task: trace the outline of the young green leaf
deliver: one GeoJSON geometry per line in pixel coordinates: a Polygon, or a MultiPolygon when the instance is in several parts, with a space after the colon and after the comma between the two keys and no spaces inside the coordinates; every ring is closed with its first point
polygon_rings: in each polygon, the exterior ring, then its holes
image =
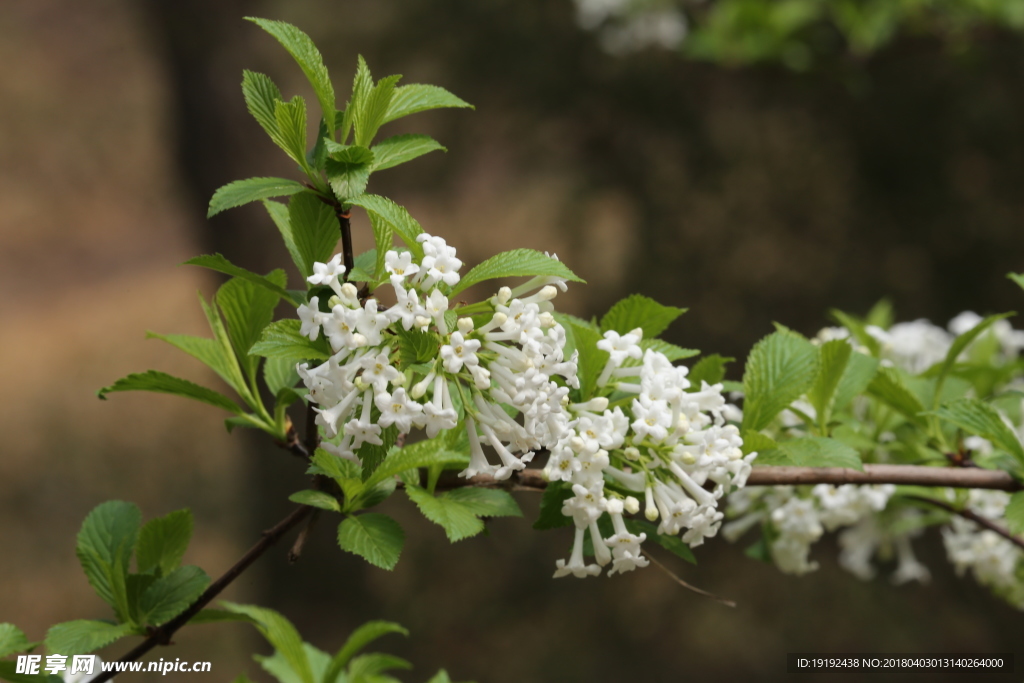
{"type": "Polygon", "coordinates": [[[865,318],[865,324],[875,326],[886,330],[890,328],[894,321],[894,311],[891,301],[887,298],[882,298],[871,308],[865,318]]]}
{"type": "Polygon", "coordinates": [[[394,75],[383,78],[376,84],[363,101],[355,110],[353,123],[354,131],[354,144],[360,146],[368,146],[383,123],[386,115],[397,83],[400,79],[401,75],[394,75]]]}
{"type": "Polygon", "coordinates": [[[863,470],[862,462],[856,450],[836,439],[813,436],[778,442],[776,449],[760,452],[756,461],[760,465],[775,465],[809,467],[836,467],[863,470]]]}
{"type": "Polygon", "coordinates": [[[423,229],[404,207],[398,205],[386,198],[374,195],[365,194],[348,200],[350,204],[362,207],[369,213],[374,213],[391,225],[395,232],[418,260],[423,256],[422,245],[416,241],[417,236],[423,233],[423,229]]]}
{"type": "MultiPolygon", "coordinates": [[[[296,299],[290,292],[286,290],[278,277],[262,276],[233,264],[220,254],[216,253],[211,255],[201,255],[185,261],[182,265],[193,265],[206,268],[251,282],[297,305],[302,302],[296,299]]],[[[281,206],[274,201],[269,203],[281,206]]]]}
{"type": "Polygon", "coordinates": [[[305,651],[301,637],[296,629],[284,616],[273,610],[252,605],[245,605],[228,602],[221,603],[226,610],[244,615],[252,619],[257,629],[275,649],[283,655],[300,683],[318,683],[314,678],[308,657],[305,651]]]}
{"type": "MultiPolygon", "coordinates": [[[[295,673],[285,656],[278,650],[270,657],[254,655],[254,660],[258,662],[263,669],[281,683],[301,683],[299,676],[295,673]]],[[[303,642],[303,648],[310,666],[314,681],[324,681],[323,676],[330,662],[330,656],[307,642],[303,642]]]]}
{"type": "Polygon", "coordinates": [[[500,253],[479,264],[469,271],[452,290],[451,297],[473,285],[491,279],[522,276],[552,276],[571,281],[585,283],[560,261],[541,252],[530,249],[517,249],[500,253]]]}
{"type": "Polygon", "coordinates": [[[1024,490],[1013,494],[1004,514],[1008,529],[1013,534],[1020,534],[1024,533],[1024,490]]]}
{"type": "Polygon", "coordinates": [[[956,337],[947,353],[946,357],[939,367],[937,374],[937,383],[932,408],[937,407],[942,397],[942,388],[949,373],[952,369],[961,353],[982,333],[998,321],[1014,315],[1013,311],[1001,314],[986,317],[971,329],[956,337]]]}
{"type": "Polygon", "coordinates": [[[269,136],[277,143],[278,125],[275,112],[277,103],[283,100],[280,90],[269,77],[261,73],[244,70],[243,75],[242,89],[247,108],[250,113],[269,136]]]}
{"type": "Polygon", "coordinates": [[[608,352],[597,348],[597,344],[602,338],[598,332],[587,326],[581,326],[573,323],[570,325],[579,355],[577,359],[578,369],[577,373],[580,384],[579,392],[583,401],[588,400],[597,389],[597,382],[610,357],[608,352]]]}
{"type": "Polygon", "coordinates": [[[372,150],[374,155],[373,171],[384,170],[407,162],[433,151],[448,151],[445,147],[429,136],[420,134],[404,134],[388,138],[373,146],[372,150]]]}
{"type": "Polygon", "coordinates": [[[364,108],[366,100],[373,88],[373,82],[371,73],[362,55],[357,56],[357,68],[353,83],[351,96],[343,112],[337,112],[335,116],[336,127],[340,130],[339,138],[342,143],[346,142],[355,119],[356,112],[364,108]]]}
{"type": "Polygon", "coordinates": [[[488,489],[467,487],[455,489],[445,493],[442,497],[458,502],[478,517],[523,517],[522,512],[514,498],[507,491],[496,489],[488,489]]]}
{"type": "Polygon", "coordinates": [[[165,576],[179,566],[191,538],[193,529],[193,517],[190,510],[184,509],[172,512],[165,516],[152,519],[141,528],[135,547],[137,568],[140,573],[154,572],[157,577],[165,576]]]}
{"type": "Polygon", "coordinates": [[[245,411],[233,401],[225,396],[213,390],[173,376],[155,370],[151,370],[144,373],[132,374],[120,379],[113,384],[98,391],[97,396],[101,399],[106,400],[107,394],[124,391],[146,391],[176,395],[194,399],[236,414],[241,414],[245,411]]]}
{"type": "Polygon", "coordinates": [[[365,147],[349,147],[345,151],[326,160],[325,169],[329,182],[337,198],[343,203],[353,203],[352,200],[362,195],[365,191],[372,168],[373,160],[373,153],[365,147]]]}
{"type": "Polygon", "coordinates": [[[13,624],[9,623],[0,623],[0,659],[14,653],[23,652],[27,651],[33,644],[26,637],[24,632],[13,624]]]}
{"type": "Polygon", "coordinates": [[[867,332],[865,323],[850,315],[837,309],[833,309],[829,311],[829,315],[841,325],[847,329],[859,344],[867,348],[873,356],[877,357],[880,353],[880,344],[878,340],[867,332]]]}
{"type": "Polygon", "coordinates": [[[820,426],[824,427],[829,421],[836,392],[840,382],[846,370],[853,348],[846,340],[838,339],[827,342],[820,347],[820,360],[818,372],[813,384],[807,393],[807,398],[816,411],[820,426]]]}
{"type": "Polygon", "coordinates": [[[470,508],[458,501],[444,496],[434,497],[427,491],[418,487],[407,487],[406,492],[411,500],[416,504],[425,517],[443,528],[450,542],[455,542],[475,535],[483,531],[485,525],[473,512],[470,508]]]}
{"type": "Polygon", "coordinates": [[[141,513],[136,505],[121,501],[107,501],[94,508],[86,517],[77,538],[76,553],[89,582],[100,597],[118,611],[123,620],[127,620],[127,592],[125,583],[129,564],[135,544],[141,521],[141,513]]]}
{"type": "Polygon", "coordinates": [[[338,219],[331,207],[312,194],[308,193],[294,196],[288,204],[289,223],[292,237],[301,261],[300,270],[306,278],[313,273],[313,263],[318,262],[325,263],[331,259],[340,236],[340,227],[338,219]]]}
{"type": "Polygon", "coordinates": [[[368,213],[376,245],[374,250],[375,254],[372,277],[374,282],[385,279],[386,273],[385,267],[386,263],[386,255],[393,245],[394,230],[391,224],[375,213],[368,213]]]}
{"type": "Polygon", "coordinates": [[[367,488],[372,487],[388,478],[392,477],[410,469],[435,465],[460,464],[468,464],[469,458],[468,454],[450,449],[441,436],[390,450],[386,457],[365,482],[367,488]]]}
{"type": "MultiPolygon", "coordinates": [[[[249,355],[249,351],[254,343],[258,340],[264,328],[271,323],[279,298],[277,294],[267,289],[259,287],[250,281],[239,278],[233,278],[219,288],[216,299],[227,325],[227,331],[235,353],[247,377],[255,377],[260,357],[249,355]]],[[[283,270],[276,270],[268,274],[267,279],[283,288],[286,284],[286,277],[283,270]]]]}
{"type": "Polygon", "coordinates": [[[334,130],[334,114],[336,106],[334,90],[321,54],[308,35],[293,25],[283,22],[251,17],[245,17],[249,21],[255,23],[278,40],[298,64],[312,86],[321,107],[323,116],[329,130],[334,130]]]}
{"type": "Polygon", "coordinates": [[[302,490],[290,495],[289,500],[300,504],[337,512],[341,512],[341,506],[336,498],[322,491],[312,490],[302,490]]]}
{"type": "Polygon", "coordinates": [[[385,123],[419,112],[440,108],[468,108],[473,109],[474,107],[439,86],[420,84],[410,84],[395,88],[386,114],[383,121],[385,123]]]}
{"type": "Polygon", "coordinates": [[[379,653],[371,653],[355,657],[351,662],[348,668],[350,680],[355,681],[386,681],[390,683],[395,679],[389,676],[381,676],[382,672],[395,669],[411,669],[412,665],[407,660],[391,655],[379,653]]]}
{"type": "MultiPolygon", "coordinates": [[[[753,452],[763,452],[779,447],[775,440],[759,432],[748,430],[744,430],[741,434],[743,442],[742,449],[743,454],[747,455],[753,452]]],[[[762,464],[758,459],[757,464],[762,464]]]]}
{"type": "Polygon", "coordinates": [[[408,636],[408,630],[396,623],[384,621],[371,621],[359,627],[351,634],[337,654],[332,659],[330,665],[324,675],[322,681],[335,681],[349,662],[356,654],[370,643],[383,636],[392,633],[397,633],[408,636]]]}
{"type": "Polygon", "coordinates": [[[295,181],[286,179],[269,177],[257,177],[232,182],[223,186],[216,191],[211,199],[207,216],[209,218],[227,209],[237,207],[255,201],[274,197],[294,195],[307,190],[305,186],[295,181]]]}
{"type": "Polygon", "coordinates": [[[280,101],[275,103],[275,118],[277,125],[277,135],[275,140],[288,155],[305,170],[309,169],[306,156],[307,116],[305,101],[301,96],[294,96],[288,103],[280,101]]]}
{"type": "Polygon", "coordinates": [[[251,347],[250,354],[289,361],[293,363],[311,360],[327,360],[330,356],[329,348],[324,341],[322,337],[312,342],[305,336],[300,333],[301,321],[294,319],[285,319],[276,321],[265,328],[258,342],[251,347]]]}
{"type": "Polygon", "coordinates": [[[793,332],[778,331],[757,342],[748,356],[743,379],[745,396],[744,407],[743,429],[758,431],[768,425],[774,417],[809,389],[817,373],[818,361],[818,350],[809,342],[793,332]]]}
{"type": "Polygon", "coordinates": [[[554,529],[572,525],[572,518],[562,514],[563,503],[574,495],[570,483],[561,481],[553,481],[546,487],[542,496],[538,518],[532,525],[534,529],[541,530],[554,529]]]}
{"type": "Polygon", "coordinates": [[[725,378],[725,365],[737,359],[713,353],[709,356],[705,356],[695,363],[686,377],[690,382],[690,391],[700,391],[701,381],[710,384],[717,384],[725,378]]]}
{"type": "Polygon", "coordinates": [[[49,652],[69,656],[85,654],[93,652],[135,632],[135,628],[129,624],[112,624],[108,622],[91,620],[75,620],[54,625],[48,630],[45,641],[45,646],[49,652]]]}
{"type": "Polygon", "coordinates": [[[270,392],[276,396],[284,389],[295,387],[299,380],[299,376],[295,369],[295,362],[285,359],[274,357],[276,358],[267,358],[263,367],[263,372],[264,380],[270,392]]]}
{"type": "Polygon", "coordinates": [[[843,374],[835,391],[832,408],[834,412],[841,411],[858,395],[865,391],[875,376],[880,362],[872,357],[855,351],[850,356],[843,374]]]}
{"type": "Polygon", "coordinates": [[[389,571],[396,565],[403,547],[405,536],[404,532],[397,522],[388,516],[377,513],[366,513],[347,517],[339,526],[338,539],[341,549],[361,556],[371,564],[389,571]]]}
{"type": "Polygon", "coordinates": [[[634,294],[617,302],[603,317],[601,321],[601,331],[615,331],[621,334],[626,334],[637,328],[643,328],[643,338],[657,338],[677,318],[687,310],[663,305],[648,297],[638,294],[634,294]]]}
{"type": "Polygon", "coordinates": [[[890,367],[879,367],[867,390],[870,394],[898,412],[911,422],[921,425],[925,422],[919,414],[924,411],[924,407],[919,399],[909,388],[904,378],[896,368],[890,367]]]}
{"type": "Polygon", "coordinates": [[[1024,447],[1015,433],[1005,422],[996,409],[989,404],[975,398],[962,398],[943,405],[933,413],[938,417],[968,432],[989,440],[998,448],[1014,456],[1020,463],[1024,464],[1024,447]]]}
{"type": "Polygon", "coordinates": [[[212,339],[187,335],[164,335],[147,331],[147,338],[155,338],[166,342],[192,356],[212,369],[230,386],[240,395],[244,398],[249,397],[249,392],[236,357],[230,346],[230,341],[225,339],[226,344],[217,339],[212,339]]]}
{"type": "Polygon", "coordinates": [[[152,625],[160,625],[172,619],[191,605],[203,592],[210,583],[210,579],[203,570],[195,566],[188,565],[176,568],[152,583],[142,595],[139,604],[140,621],[152,625]]]}

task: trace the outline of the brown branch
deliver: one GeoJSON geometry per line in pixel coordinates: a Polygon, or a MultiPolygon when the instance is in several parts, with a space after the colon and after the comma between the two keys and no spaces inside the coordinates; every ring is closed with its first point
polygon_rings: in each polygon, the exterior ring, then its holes
{"type": "MultiPolygon", "coordinates": [[[[261,540],[254,545],[230,568],[207,588],[199,598],[181,614],[166,623],[151,630],[149,636],[141,643],[117,661],[124,663],[135,661],[158,645],[168,645],[173,635],[216,597],[256,560],[290,530],[302,522],[315,509],[308,506],[301,506],[272,528],[263,532],[261,540]]],[[[112,671],[103,672],[97,677],[93,679],[93,683],[102,683],[111,679],[118,672],[112,671]]]]}
{"type": "Polygon", "coordinates": [[[1024,550],[1024,539],[1014,535],[1004,528],[991,520],[976,513],[968,509],[958,509],[952,505],[945,502],[920,496],[906,496],[906,498],[917,501],[946,510],[951,513],[956,514],[984,528],[992,531],[1008,540],[1023,550],[1024,550]]]}

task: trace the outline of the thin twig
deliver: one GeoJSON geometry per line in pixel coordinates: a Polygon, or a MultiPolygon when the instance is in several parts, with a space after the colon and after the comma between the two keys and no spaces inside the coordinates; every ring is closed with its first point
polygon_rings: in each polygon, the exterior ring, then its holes
{"type": "Polygon", "coordinates": [[[295,541],[288,553],[288,561],[293,564],[299,560],[305,545],[311,532],[321,513],[321,509],[315,509],[313,513],[309,517],[308,521],[297,536],[295,541]]]}
{"type": "Polygon", "coordinates": [[[940,487],[991,489],[1010,491],[1024,490],[1024,486],[1005,471],[974,468],[962,468],[875,464],[863,465],[863,471],[841,468],[780,467],[758,467],[753,469],[747,481],[747,486],[820,484],[895,484],[940,487]]]}
{"type": "Polygon", "coordinates": [[[959,509],[952,505],[945,502],[920,496],[906,496],[907,499],[915,500],[930,505],[943,509],[951,513],[956,514],[984,528],[992,531],[1008,540],[1023,550],[1024,550],[1024,539],[1016,536],[1003,527],[997,524],[991,520],[976,513],[968,509],[959,509]]]}
{"type": "MultiPolygon", "coordinates": [[[[263,532],[262,538],[245,553],[237,562],[207,588],[197,600],[178,616],[162,625],[151,630],[150,635],[141,643],[118,660],[121,664],[137,660],[156,646],[170,644],[172,636],[216,597],[254,562],[290,530],[302,522],[315,508],[307,506],[300,506],[275,526],[263,532]]],[[[93,679],[93,683],[103,683],[111,679],[117,672],[110,669],[93,679]]]]}
{"type": "Polygon", "coordinates": [[[691,591],[712,599],[726,606],[735,608],[736,604],[734,601],[718,596],[704,590],[691,585],[686,582],[650,554],[647,557],[654,565],[669,576],[670,578],[683,587],[691,591]]]}

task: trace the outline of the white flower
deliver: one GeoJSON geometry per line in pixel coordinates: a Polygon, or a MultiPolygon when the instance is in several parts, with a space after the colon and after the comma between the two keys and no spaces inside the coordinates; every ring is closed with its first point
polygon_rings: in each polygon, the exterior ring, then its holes
{"type": "Polygon", "coordinates": [[[451,373],[458,373],[464,365],[474,366],[478,364],[476,353],[481,345],[481,341],[473,339],[466,340],[461,332],[453,332],[450,338],[450,343],[441,347],[440,354],[445,370],[451,373]]]}
{"type": "Polygon", "coordinates": [[[604,339],[597,343],[598,348],[609,353],[611,357],[611,362],[618,366],[622,364],[627,358],[640,359],[644,353],[639,345],[642,336],[642,328],[637,328],[626,334],[620,335],[614,331],[608,331],[603,334],[604,339]]]}
{"type": "Polygon", "coordinates": [[[412,253],[407,251],[400,253],[394,250],[390,250],[385,253],[385,270],[392,275],[390,279],[393,286],[397,287],[406,279],[415,276],[419,271],[419,265],[412,261],[412,253]]]}
{"type": "Polygon", "coordinates": [[[333,308],[330,316],[325,316],[323,323],[324,331],[334,351],[339,351],[343,349],[354,349],[366,345],[367,341],[365,336],[357,332],[357,328],[361,320],[362,314],[361,310],[338,305],[333,308]]]}
{"type": "Polygon", "coordinates": [[[297,312],[301,321],[300,330],[300,334],[307,337],[310,341],[315,341],[318,336],[324,316],[319,310],[319,297],[312,297],[309,302],[309,305],[304,304],[298,305],[297,312]]]}
{"type": "Polygon", "coordinates": [[[382,391],[375,396],[376,404],[381,413],[378,423],[384,427],[395,425],[400,433],[406,433],[410,431],[414,423],[418,421],[424,408],[415,401],[409,399],[404,388],[398,388],[392,395],[382,391]]]}
{"type": "Polygon", "coordinates": [[[382,431],[380,426],[371,422],[371,405],[373,397],[373,389],[368,389],[364,394],[363,398],[362,413],[360,418],[351,420],[345,424],[345,435],[351,438],[351,449],[356,450],[363,442],[381,446],[383,443],[380,437],[382,431]]]}
{"type": "Polygon", "coordinates": [[[363,382],[370,385],[378,392],[385,392],[389,383],[394,383],[403,377],[402,373],[391,366],[389,358],[390,348],[385,348],[375,356],[371,354],[365,355],[359,363],[363,371],[361,377],[363,382]]]}
{"type": "Polygon", "coordinates": [[[313,264],[313,274],[306,279],[310,284],[330,286],[337,294],[341,295],[341,286],[338,279],[346,272],[346,268],[341,262],[342,258],[342,254],[336,254],[327,264],[317,262],[313,264]]]}
{"type": "Polygon", "coordinates": [[[377,302],[374,298],[366,301],[362,311],[360,311],[356,321],[356,327],[359,333],[365,337],[366,343],[372,346],[379,345],[382,341],[381,333],[387,326],[389,322],[388,318],[385,314],[378,312],[377,302]]]}
{"type": "Polygon", "coordinates": [[[577,528],[574,540],[574,543],[569,562],[559,559],[556,563],[556,570],[554,574],[554,578],[560,578],[571,574],[578,578],[584,578],[588,576],[595,576],[600,574],[601,569],[597,564],[585,565],[583,561],[583,539],[585,531],[583,528],[577,528]]]}
{"type": "Polygon", "coordinates": [[[405,290],[400,284],[394,284],[396,295],[396,304],[387,311],[387,315],[393,320],[401,320],[403,328],[407,330],[411,329],[416,322],[416,317],[427,317],[427,310],[420,304],[418,292],[414,289],[405,290]]]}

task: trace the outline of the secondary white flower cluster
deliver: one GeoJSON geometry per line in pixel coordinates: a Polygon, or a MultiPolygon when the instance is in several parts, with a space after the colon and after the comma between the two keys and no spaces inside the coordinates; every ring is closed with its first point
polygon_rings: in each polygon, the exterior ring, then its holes
{"type": "Polygon", "coordinates": [[[568,427],[568,386],[577,386],[575,358],[564,358],[566,332],[553,318],[551,301],[565,284],[561,278],[537,276],[514,291],[504,286],[483,310],[486,321],[478,327],[471,317],[452,316],[446,294],[460,279],[461,262],[442,237],[420,234],[423,256],[417,260],[410,251],[385,253],[385,267],[395,294],[395,304],[383,309],[376,298],[360,299],[356,285],[342,281],[345,270],[339,254],[327,263],[316,263],[309,283],[328,286],[334,292],[323,311],[318,296],[298,308],[302,334],[315,341],[322,329],[334,354],[320,366],[298,365],[298,371],[318,412],[316,419],[328,440],[323,447],[341,457],[359,461],[357,452],[363,444],[383,445],[383,430],[393,426],[402,434],[421,427],[430,437],[457,426],[462,408],[471,449],[471,461],[461,476],[488,474],[503,480],[531,460],[536,449],[552,447],[568,427]],[[424,344],[433,349],[428,360],[402,367],[400,346],[407,343],[424,344]],[[501,464],[490,463],[483,449],[484,443],[495,451],[501,464]],[[510,406],[522,416],[521,424],[502,407],[510,406]]]}
{"type": "MultiPolygon", "coordinates": [[[[991,588],[1019,608],[1024,609],[1024,571],[1021,567],[1021,561],[1024,556],[1019,548],[1007,539],[991,530],[983,528],[969,520],[956,515],[951,520],[950,524],[942,529],[942,535],[947,554],[960,576],[969,570],[978,582],[991,588]]],[[[1003,520],[1010,495],[1001,491],[971,490],[968,497],[967,508],[984,518],[995,521],[1003,520]]]]}
{"type": "MultiPolygon", "coordinates": [[[[866,332],[879,342],[883,359],[913,374],[918,374],[944,359],[956,337],[974,328],[984,319],[973,311],[964,311],[951,320],[945,330],[924,319],[908,322],[896,323],[886,330],[872,324],[865,328],[866,332]]],[[[1004,319],[995,322],[980,338],[991,335],[997,343],[1003,360],[1016,358],[1024,348],[1024,331],[1014,329],[1008,321],[1004,319]]],[[[842,326],[822,329],[817,336],[817,340],[822,342],[842,338],[851,339],[850,331],[842,326]]],[[[965,354],[971,350],[969,346],[965,354]]]]}
{"type": "Polygon", "coordinates": [[[603,566],[612,565],[609,575],[649,565],[640,548],[647,534],[630,532],[623,518],[623,512],[636,513],[641,509],[639,498],[644,498],[646,518],[660,521],[657,533],[682,536],[683,541],[694,547],[716,534],[723,516],[717,509],[718,500],[733,487],[744,486],[756,454],[743,455],[738,428],[725,424],[722,385],[702,383],[700,389],[692,392],[687,368],[674,366],[663,353],[640,347],[642,330],[638,328],[626,334],[608,331],[597,345],[610,356],[597,381],[599,392],[612,394],[616,406],[603,396],[569,406],[575,419],[553,448],[544,473],[550,481],[569,482],[573,495],[566,500],[561,511],[573,519],[576,530],[570,559],[556,562],[555,578],[571,574],[579,578],[599,574],[603,566]],[[583,549],[588,530],[596,564],[585,564],[583,549]],[[614,533],[606,538],[597,524],[604,513],[609,516],[614,533]]]}
{"type": "MultiPolygon", "coordinates": [[[[873,524],[877,513],[884,510],[896,487],[888,484],[867,486],[817,484],[807,492],[791,486],[778,486],[770,489],[744,490],[729,497],[729,514],[736,518],[726,525],[722,535],[733,542],[749,529],[759,524],[768,526],[769,550],[778,568],[785,573],[800,575],[816,570],[819,563],[809,560],[810,547],[827,531],[833,531],[842,527],[853,527],[841,534],[840,543],[843,548],[839,563],[861,578],[874,574],[870,566],[865,567],[881,541],[881,534],[869,534],[870,528],[860,525],[867,521],[873,524]]],[[[911,555],[901,555],[901,569],[897,570],[897,575],[910,577],[913,573],[909,565],[916,562],[911,555]]]]}
{"type": "Polygon", "coordinates": [[[664,3],[647,0],[576,0],[577,22],[582,29],[598,31],[602,47],[611,54],[622,54],[653,47],[674,50],[684,41],[688,31],[686,16],[678,9],[664,3]]]}

